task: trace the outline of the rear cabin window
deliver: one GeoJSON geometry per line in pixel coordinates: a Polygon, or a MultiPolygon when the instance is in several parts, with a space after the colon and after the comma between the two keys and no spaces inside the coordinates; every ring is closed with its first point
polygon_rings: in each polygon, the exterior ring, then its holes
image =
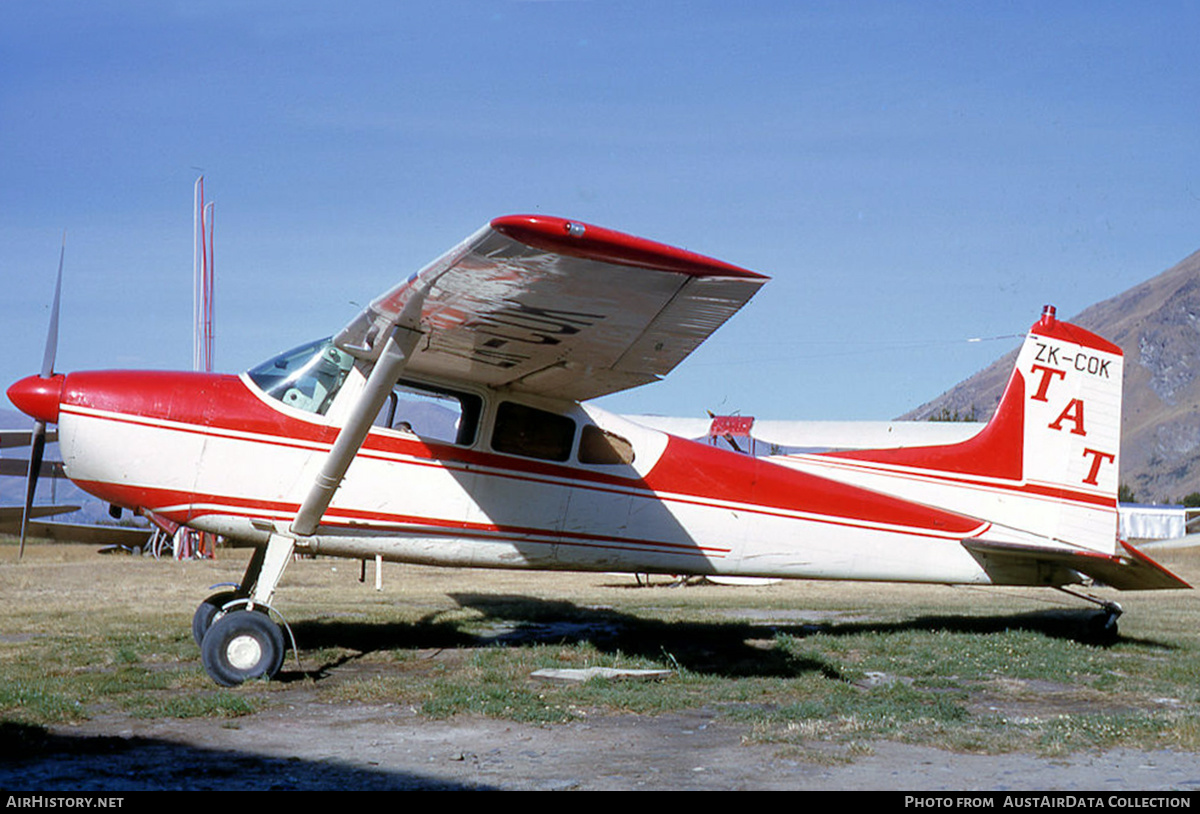
{"type": "Polygon", "coordinates": [[[395,386],[375,422],[376,426],[387,427],[405,434],[411,434],[425,440],[463,445],[474,443],[483,401],[477,396],[401,379],[395,386]]]}
{"type": "Polygon", "coordinates": [[[575,422],[570,418],[551,412],[511,402],[502,402],[497,411],[491,446],[495,451],[519,456],[564,462],[569,459],[575,432],[575,422]]]}
{"type": "Polygon", "coordinates": [[[579,463],[598,465],[607,465],[632,464],[634,460],[634,452],[632,444],[623,437],[590,424],[583,427],[578,453],[579,463]]]}

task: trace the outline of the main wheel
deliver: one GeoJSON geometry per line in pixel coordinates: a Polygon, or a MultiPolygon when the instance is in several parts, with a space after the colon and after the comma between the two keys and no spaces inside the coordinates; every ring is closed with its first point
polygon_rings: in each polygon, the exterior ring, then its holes
{"type": "Polygon", "coordinates": [[[224,606],[240,596],[237,591],[223,591],[206,598],[197,608],[192,619],[192,629],[194,640],[198,646],[202,645],[203,639],[209,628],[224,606]]]}
{"type": "Polygon", "coordinates": [[[217,619],[204,635],[201,645],[202,663],[211,678],[221,686],[232,687],[260,677],[272,678],[279,672],[285,653],[285,644],[282,629],[263,612],[244,610],[234,610],[217,619]]]}

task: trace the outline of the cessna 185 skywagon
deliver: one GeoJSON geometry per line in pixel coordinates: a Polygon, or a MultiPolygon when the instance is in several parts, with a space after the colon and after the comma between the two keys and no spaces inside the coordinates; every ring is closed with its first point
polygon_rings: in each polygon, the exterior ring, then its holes
{"type": "MultiPolygon", "coordinates": [[[[997,413],[975,437],[953,444],[761,459],[674,437],[608,413],[586,400],[659,379],[747,302],[768,278],[717,260],[578,222],[537,215],[496,218],[442,257],[381,295],[337,335],[285,353],[241,375],[129,371],[54,373],[50,349],[41,374],[15,383],[7,394],[41,428],[56,422],[66,474],[81,487],[106,501],[256,546],[241,584],[201,602],[193,626],[207,672],[223,686],[278,672],[285,652],[284,632],[270,612],[280,578],[294,552],[453,566],[1064,587],[1094,580],[1120,589],[1184,588],[1188,585],[1118,538],[1117,497],[1122,358],[1119,347],[1045,312],[1027,338],[997,413]]],[[[1119,608],[1103,602],[1102,622],[1112,626],[1119,608]]]]}

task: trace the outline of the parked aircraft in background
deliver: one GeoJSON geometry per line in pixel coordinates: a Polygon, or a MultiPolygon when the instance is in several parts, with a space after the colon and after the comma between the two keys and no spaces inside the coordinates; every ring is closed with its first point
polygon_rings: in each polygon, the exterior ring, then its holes
{"type": "MultiPolygon", "coordinates": [[[[0,430],[0,449],[25,447],[31,444],[34,432],[26,430],[0,430]]],[[[57,432],[49,429],[46,434],[46,443],[54,443],[57,439],[57,432]]]]}
{"type": "MultiPolygon", "coordinates": [[[[496,218],[439,259],[380,295],[338,334],[286,352],[241,375],[129,371],[54,373],[51,350],[40,374],[13,384],[8,397],[41,426],[57,424],[65,471],[79,486],[109,502],[256,546],[241,584],[201,602],[192,624],[207,672],[224,686],[277,673],[285,653],[284,634],[273,616],[276,587],[294,552],[452,566],[1061,587],[1096,581],[1121,589],[1185,588],[1187,584],[1117,537],[1117,487],[1122,367],[1120,348],[1045,311],[1026,340],[995,418],[975,435],[951,443],[759,458],[682,439],[599,409],[587,400],[663,377],[755,294],[768,278],[724,262],[583,223],[538,215],[496,218]],[[453,421],[430,421],[431,405],[452,412],[453,421]]],[[[1115,631],[1116,604],[1096,599],[1099,627],[1115,631]]]]}
{"type": "MultiPolygon", "coordinates": [[[[0,505],[0,534],[22,535],[22,549],[25,536],[67,542],[101,544],[132,549],[145,546],[151,538],[153,529],[85,523],[69,523],[58,521],[41,521],[37,519],[74,513],[82,506],[65,504],[35,505],[0,505]]],[[[32,445],[33,432],[25,430],[0,430],[0,448],[18,448],[32,445]]],[[[0,459],[0,476],[20,476],[27,479],[29,473],[29,461],[16,459],[0,459]]],[[[63,474],[62,463],[55,461],[41,461],[37,476],[49,475],[53,477],[63,474]]],[[[45,443],[54,443],[57,439],[57,432],[48,431],[45,443]]]]}

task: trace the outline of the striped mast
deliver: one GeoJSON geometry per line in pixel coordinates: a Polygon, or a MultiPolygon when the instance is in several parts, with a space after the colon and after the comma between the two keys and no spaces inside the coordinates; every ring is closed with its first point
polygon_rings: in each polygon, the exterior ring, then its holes
{"type": "MultiPolygon", "coordinates": [[[[213,247],[214,203],[205,201],[204,176],[200,175],[194,185],[193,242],[193,371],[211,373],[213,369],[214,329],[214,258],[213,247]]],[[[176,559],[197,557],[212,558],[216,543],[215,535],[192,531],[176,537],[174,549],[176,559]]]]}
{"type": "Polygon", "coordinates": [[[194,184],[194,269],[193,314],[194,333],[193,338],[193,367],[194,371],[213,372],[214,333],[214,246],[213,242],[214,204],[205,202],[204,177],[200,176],[194,184]]]}

